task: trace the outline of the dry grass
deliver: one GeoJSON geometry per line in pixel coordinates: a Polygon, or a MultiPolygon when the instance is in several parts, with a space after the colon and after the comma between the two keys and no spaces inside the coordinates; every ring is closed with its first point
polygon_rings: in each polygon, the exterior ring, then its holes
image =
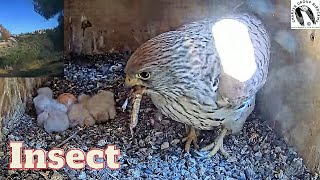
{"type": "Polygon", "coordinates": [[[2,136],[2,126],[5,124],[11,123],[15,123],[20,117],[24,111],[25,103],[25,102],[35,87],[39,86],[45,79],[46,78],[0,78],[0,139],[2,136]]]}

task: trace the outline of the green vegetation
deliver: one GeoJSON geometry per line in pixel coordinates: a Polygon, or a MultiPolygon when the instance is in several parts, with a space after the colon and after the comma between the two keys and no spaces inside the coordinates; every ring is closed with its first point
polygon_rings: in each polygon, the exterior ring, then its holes
{"type": "Polygon", "coordinates": [[[59,28],[51,30],[45,30],[45,33],[36,33],[32,34],[30,33],[22,35],[15,37],[17,43],[12,41],[8,42],[6,46],[0,47],[0,76],[27,76],[31,77],[38,76],[57,76],[63,73],[63,39],[61,40],[59,33],[59,28]]]}
{"type": "Polygon", "coordinates": [[[55,29],[45,30],[45,33],[29,33],[13,37],[18,41],[16,43],[9,39],[10,33],[1,25],[0,29],[2,29],[0,35],[0,76],[18,76],[22,77],[49,76],[57,76],[63,74],[63,68],[64,64],[63,57],[63,10],[64,0],[33,0],[34,10],[36,12],[46,19],[50,19],[57,16],[59,25],[55,29]],[[4,40],[9,40],[4,45],[4,40]]]}

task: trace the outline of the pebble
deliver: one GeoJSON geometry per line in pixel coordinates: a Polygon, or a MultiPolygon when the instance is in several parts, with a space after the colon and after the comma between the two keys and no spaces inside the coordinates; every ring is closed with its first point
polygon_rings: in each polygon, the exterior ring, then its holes
{"type": "Polygon", "coordinates": [[[155,134],[155,136],[159,136],[163,134],[163,132],[155,132],[154,136],[155,134]]]}
{"type": "Polygon", "coordinates": [[[140,171],[136,169],[129,169],[129,173],[133,175],[131,176],[134,178],[139,178],[140,176],[140,171]]]}
{"type": "Polygon", "coordinates": [[[107,141],[103,139],[101,140],[99,140],[97,145],[101,147],[105,146],[107,143],[107,141]]]}
{"type": "Polygon", "coordinates": [[[161,124],[166,125],[168,125],[172,122],[169,120],[163,120],[162,119],[161,124]]]}
{"type": "Polygon", "coordinates": [[[237,160],[238,159],[234,156],[230,157],[226,160],[231,163],[233,162],[236,162],[237,160]]]}
{"type": "Polygon", "coordinates": [[[140,147],[144,147],[145,145],[145,141],[141,139],[139,141],[139,145],[140,147]]]}
{"type": "Polygon", "coordinates": [[[169,148],[169,142],[163,142],[165,143],[161,144],[161,148],[162,150],[165,149],[169,148]]]}
{"type": "Polygon", "coordinates": [[[276,154],[277,153],[281,152],[281,148],[277,146],[275,149],[276,154]]]}
{"type": "Polygon", "coordinates": [[[43,148],[43,149],[47,147],[47,143],[42,141],[40,143],[39,140],[36,144],[36,148],[43,148]]]}
{"type": "Polygon", "coordinates": [[[146,168],[142,168],[143,171],[148,174],[152,174],[152,171],[150,169],[146,168]]]}
{"type": "Polygon", "coordinates": [[[255,177],[255,172],[250,168],[246,168],[245,170],[245,174],[248,179],[254,179],[255,177]]]}
{"type": "Polygon", "coordinates": [[[121,64],[115,64],[117,65],[112,65],[109,69],[109,71],[113,72],[118,71],[120,71],[122,69],[123,65],[121,64]]]}
{"type": "Polygon", "coordinates": [[[240,154],[242,154],[242,155],[246,153],[248,147],[246,146],[248,145],[244,146],[241,150],[240,154]]]}
{"type": "Polygon", "coordinates": [[[240,173],[240,180],[246,180],[246,176],[245,173],[241,172],[240,173]]]}
{"type": "Polygon", "coordinates": [[[51,180],[63,180],[64,179],[63,176],[56,171],[55,170],[52,176],[51,175],[51,180]]]}
{"type": "Polygon", "coordinates": [[[262,153],[260,151],[254,154],[256,157],[262,158],[260,157],[262,157],[262,153]]]}
{"type": "Polygon", "coordinates": [[[79,179],[84,180],[88,177],[87,176],[85,172],[83,170],[78,177],[79,179]]]}
{"type": "Polygon", "coordinates": [[[101,66],[101,71],[102,69],[103,74],[107,74],[108,73],[110,68],[110,64],[105,64],[101,66]]]}
{"type": "Polygon", "coordinates": [[[170,144],[173,145],[177,145],[180,141],[180,139],[175,139],[173,140],[172,140],[170,144]]]}
{"type": "Polygon", "coordinates": [[[15,136],[11,135],[8,135],[8,139],[11,141],[15,141],[15,136]]]}
{"type": "Polygon", "coordinates": [[[60,140],[61,138],[61,136],[57,135],[55,135],[55,140],[60,140]]]}

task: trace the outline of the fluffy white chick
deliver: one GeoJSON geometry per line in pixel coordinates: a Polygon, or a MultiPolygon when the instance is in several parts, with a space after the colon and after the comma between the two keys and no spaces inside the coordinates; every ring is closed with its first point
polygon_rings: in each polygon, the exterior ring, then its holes
{"type": "Polygon", "coordinates": [[[94,118],[90,115],[89,111],[85,108],[84,108],[83,104],[78,103],[76,104],[72,104],[69,109],[68,111],[68,115],[71,128],[77,125],[78,125],[82,127],[85,125],[86,126],[92,126],[96,123],[95,122],[94,118]]]}
{"type": "Polygon", "coordinates": [[[43,126],[46,132],[50,133],[55,132],[62,132],[68,129],[70,125],[69,124],[69,120],[66,112],[61,111],[53,108],[50,108],[40,113],[37,118],[37,122],[39,126],[43,126]]]}
{"type": "Polygon", "coordinates": [[[44,111],[45,111],[51,108],[59,110],[63,112],[67,112],[67,107],[53,99],[53,93],[51,89],[47,87],[44,87],[37,90],[38,95],[33,99],[33,101],[36,111],[37,115],[38,115],[44,111]]]}
{"type": "Polygon", "coordinates": [[[97,94],[91,97],[87,95],[83,94],[78,97],[79,102],[84,105],[84,108],[88,109],[89,112],[92,116],[95,119],[96,123],[100,123],[105,122],[111,119],[114,119],[116,115],[115,105],[114,98],[114,94],[110,91],[108,91],[100,90],[97,94]]]}

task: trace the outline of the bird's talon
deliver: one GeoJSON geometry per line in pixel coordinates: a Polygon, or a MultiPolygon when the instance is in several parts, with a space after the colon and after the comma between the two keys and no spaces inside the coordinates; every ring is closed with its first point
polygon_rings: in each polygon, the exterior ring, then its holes
{"type": "Polygon", "coordinates": [[[199,149],[199,145],[198,145],[196,140],[193,140],[193,144],[195,148],[195,149],[199,149]]]}
{"type": "Polygon", "coordinates": [[[195,129],[193,128],[191,128],[189,133],[188,133],[187,137],[183,138],[182,141],[182,142],[186,142],[185,147],[185,152],[188,152],[186,153],[190,152],[191,142],[194,146],[196,150],[197,148],[198,150],[199,146],[197,143],[197,137],[198,135],[195,129]]]}
{"type": "Polygon", "coordinates": [[[196,149],[199,148],[199,147],[196,141],[197,141],[197,137],[190,137],[188,136],[184,138],[183,137],[182,142],[185,142],[185,152],[188,152],[186,153],[190,152],[191,142],[195,147],[196,149]]]}
{"type": "Polygon", "coordinates": [[[212,157],[213,156],[220,150],[221,154],[227,158],[229,157],[229,155],[225,149],[223,147],[223,139],[225,136],[227,132],[227,129],[223,129],[221,133],[216,139],[214,142],[205,147],[200,150],[203,151],[208,151],[208,150],[212,149],[208,155],[208,157],[212,157]]]}

